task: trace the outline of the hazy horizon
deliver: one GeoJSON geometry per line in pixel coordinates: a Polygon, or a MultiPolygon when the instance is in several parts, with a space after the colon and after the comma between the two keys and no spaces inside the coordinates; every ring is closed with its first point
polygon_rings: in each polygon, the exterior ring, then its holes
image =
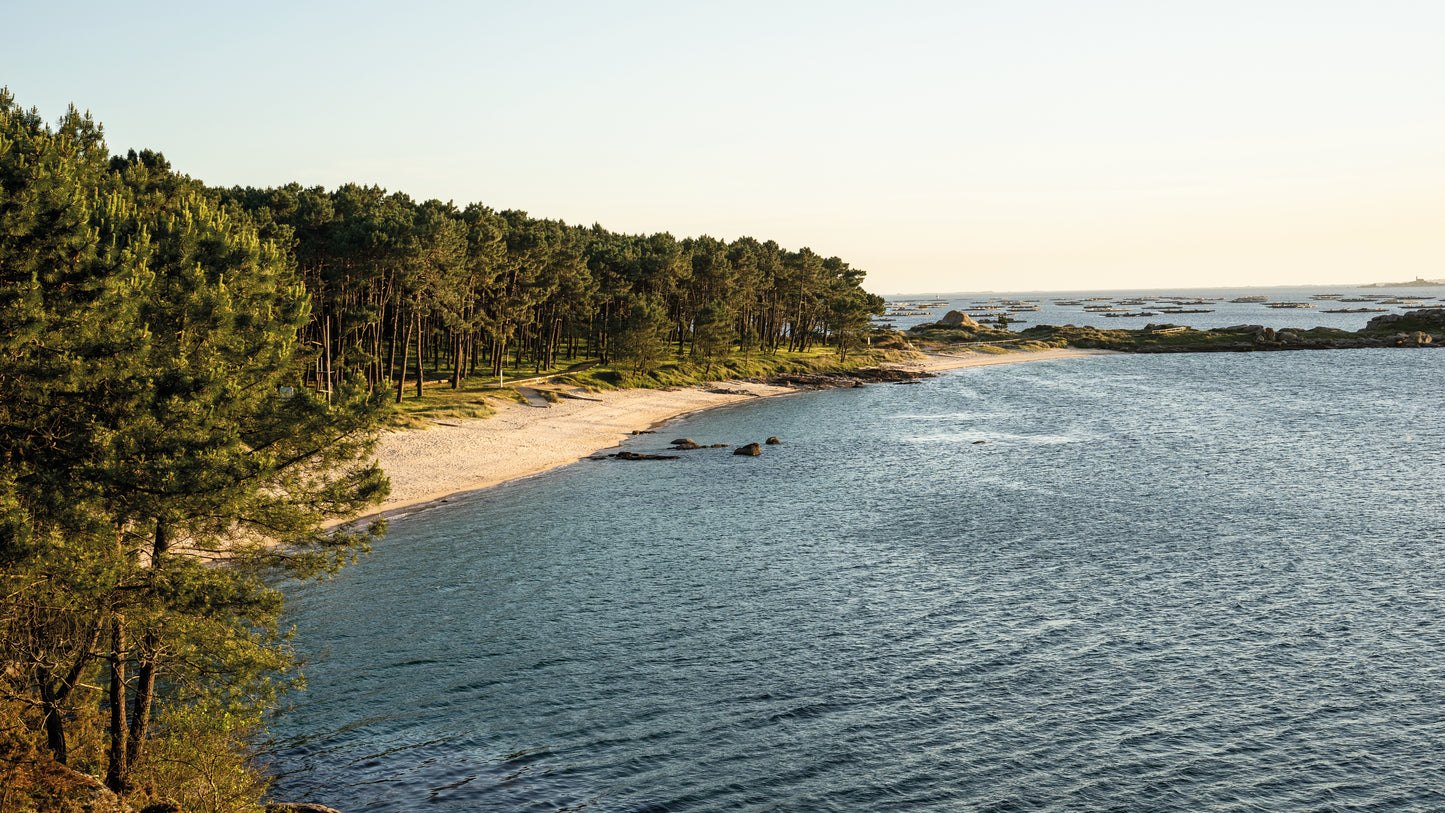
{"type": "Polygon", "coordinates": [[[725,7],[680,7],[655,2],[502,4],[250,5],[245,12],[178,4],[144,4],[121,16],[101,4],[16,7],[0,77],[20,102],[54,122],[71,102],[103,122],[111,150],[157,148],[181,171],[214,186],[375,184],[413,197],[472,202],[623,232],[766,239],[839,257],[867,271],[870,291],[1065,290],[1360,284],[1445,276],[1445,110],[1432,103],[1445,70],[1445,7],[1421,2],[1089,4],[1036,0],[1012,4],[733,3],[725,7]]]}
{"type": "MultiPolygon", "coordinates": [[[[1141,293],[1157,292],[1162,294],[1200,290],[1273,289],[1306,289],[1336,287],[1347,290],[1360,289],[1377,289],[1385,291],[1405,287],[1413,280],[1377,280],[1366,282],[1343,282],[1261,283],[1246,285],[1211,285],[1116,287],[1102,287],[991,289],[929,290],[874,292],[887,298],[937,296],[966,296],[1008,294],[1141,293]]],[[[1424,279],[1426,283],[1445,283],[1445,279],[1424,279]]]]}

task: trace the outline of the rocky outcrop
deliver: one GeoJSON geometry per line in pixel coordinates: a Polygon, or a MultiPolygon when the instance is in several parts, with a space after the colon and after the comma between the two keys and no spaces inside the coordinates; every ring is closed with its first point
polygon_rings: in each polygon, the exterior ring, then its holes
{"type": "Polygon", "coordinates": [[[915,381],[919,379],[935,377],[934,373],[887,368],[874,367],[836,373],[805,373],[781,374],[764,380],[768,385],[818,389],[861,387],[871,383],[898,383],[915,381]]]}
{"type": "Polygon", "coordinates": [[[754,442],[738,448],[734,450],[733,454],[743,456],[759,456],[762,452],[761,444],[754,442]]]}
{"type": "Polygon", "coordinates": [[[672,441],[673,450],[684,451],[705,448],[691,439],[686,438],[682,438],[672,441]]]}
{"type": "Polygon", "coordinates": [[[966,314],[956,310],[951,310],[936,324],[942,327],[974,330],[979,327],[979,323],[966,314]]]}
{"type": "Polygon", "coordinates": [[[59,803],[55,810],[72,810],[81,813],[128,813],[133,809],[98,779],[47,759],[39,766],[37,787],[42,787],[47,791],[48,801],[59,803]]]}
{"type": "Polygon", "coordinates": [[[774,437],[770,437],[764,442],[768,445],[781,445],[781,440],[775,436],[774,437]]]}
{"type": "Polygon", "coordinates": [[[681,458],[675,455],[662,455],[628,452],[621,452],[608,456],[620,460],[676,460],[681,458]]]}
{"type": "Polygon", "coordinates": [[[1429,308],[1410,311],[1399,314],[1384,314],[1371,319],[1366,326],[1365,331],[1383,331],[1393,329],[1405,331],[1426,331],[1434,333],[1445,332],[1445,308],[1429,308]]]}

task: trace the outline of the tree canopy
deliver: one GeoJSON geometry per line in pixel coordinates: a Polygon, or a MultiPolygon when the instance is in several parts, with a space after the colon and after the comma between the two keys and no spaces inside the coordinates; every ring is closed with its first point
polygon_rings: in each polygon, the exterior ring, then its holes
{"type": "Polygon", "coordinates": [[[334,569],[382,528],[378,523],[350,533],[326,527],[380,502],[388,486],[371,453],[383,408],[360,375],[343,379],[322,398],[302,384],[310,357],[297,338],[312,320],[311,295],[297,276],[289,246],[261,237],[251,215],[170,168],[158,152],[108,157],[99,126],[73,109],[52,130],[4,93],[0,97],[0,349],[0,553],[5,581],[0,636],[5,696],[32,709],[56,760],[70,762],[72,735],[90,707],[106,709],[105,779],[117,791],[131,790],[152,736],[153,709],[207,707],[254,715],[289,659],[276,625],[281,601],[263,577],[279,569],[304,578],[334,569]],[[103,693],[93,688],[97,669],[108,674],[103,693]]]}
{"type": "MultiPolygon", "coordinates": [[[[389,488],[372,450],[391,403],[436,384],[590,357],[643,374],[671,356],[713,365],[734,351],[774,353],[831,343],[845,354],[883,302],[860,287],[864,274],[842,260],[754,239],[621,234],[474,203],[462,207],[363,185],[215,189],[176,171],[159,151],[109,154],[100,125],[73,107],[52,127],[0,89],[0,588],[0,730],[12,708],[57,760],[100,775],[119,793],[150,785],[160,764],[211,736],[236,749],[232,734],[255,721],[293,666],[278,622],[282,598],[267,579],[278,573],[307,578],[328,574],[365,547],[383,524],[341,525],[380,503],[389,488]]],[[[228,786],[256,797],[242,770],[228,786]]]]}

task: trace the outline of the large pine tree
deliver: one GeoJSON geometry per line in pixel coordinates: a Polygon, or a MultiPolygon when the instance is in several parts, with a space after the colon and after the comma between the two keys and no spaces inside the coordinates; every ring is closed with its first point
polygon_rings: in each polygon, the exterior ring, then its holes
{"type": "Polygon", "coordinates": [[[241,709],[267,697],[273,672],[287,663],[275,631],[281,602],[261,577],[276,567],[304,577],[328,571],[349,557],[379,525],[348,534],[327,528],[381,501],[388,486],[371,453],[382,405],[362,383],[343,382],[328,400],[299,385],[303,363],[298,333],[310,318],[309,301],[288,254],[260,238],[244,212],[222,208],[202,186],[171,171],[162,155],[146,152],[108,161],[98,126],[72,111],[53,132],[5,94],[0,96],[0,349],[0,551],[9,585],[3,640],[12,694],[28,698],[39,711],[52,752],[63,762],[68,752],[66,724],[76,714],[77,686],[102,663],[107,674],[107,784],[123,792],[144,755],[156,706],[203,703],[241,709]]]}

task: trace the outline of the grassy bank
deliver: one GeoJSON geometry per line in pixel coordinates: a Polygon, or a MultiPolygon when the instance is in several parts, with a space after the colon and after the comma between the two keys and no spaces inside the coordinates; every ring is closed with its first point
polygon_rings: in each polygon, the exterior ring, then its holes
{"type": "Polygon", "coordinates": [[[561,394],[578,388],[587,392],[629,388],[655,389],[691,386],[720,381],[766,379],[778,375],[843,372],[906,359],[908,352],[890,348],[869,349],[852,353],[842,360],[831,347],[806,352],[742,355],[707,362],[676,355],[649,371],[639,371],[621,364],[600,364],[581,359],[565,359],[551,369],[538,371],[532,369],[504,371],[501,383],[493,376],[465,378],[455,390],[449,380],[428,381],[418,398],[413,384],[407,387],[391,421],[397,428],[424,428],[439,420],[481,420],[494,415],[499,404],[528,402],[516,387],[535,389],[542,398],[554,402],[569,396],[561,394]]]}

